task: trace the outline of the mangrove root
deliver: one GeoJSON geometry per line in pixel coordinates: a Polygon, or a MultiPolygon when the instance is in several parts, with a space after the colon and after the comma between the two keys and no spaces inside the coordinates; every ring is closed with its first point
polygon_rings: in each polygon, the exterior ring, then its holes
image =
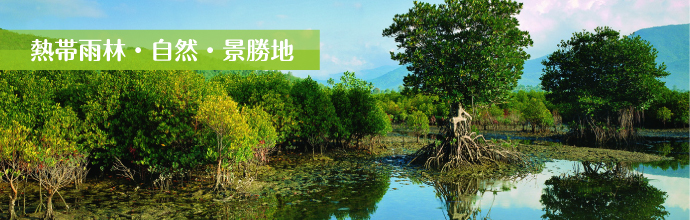
{"type": "Polygon", "coordinates": [[[425,166],[428,168],[439,168],[443,171],[457,168],[468,165],[478,165],[490,163],[500,163],[517,164],[528,163],[524,156],[518,152],[506,150],[499,147],[486,141],[483,136],[471,131],[471,123],[472,117],[458,105],[458,116],[451,118],[450,124],[447,128],[446,135],[440,143],[433,143],[421,149],[414,154],[414,158],[412,162],[417,161],[421,162],[425,159],[425,166]]]}

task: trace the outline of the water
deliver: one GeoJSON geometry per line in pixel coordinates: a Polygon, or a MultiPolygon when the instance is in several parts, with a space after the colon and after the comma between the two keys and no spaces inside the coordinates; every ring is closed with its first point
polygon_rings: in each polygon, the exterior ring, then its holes
{"type": "MultiPolygon", "coordinates": [[[[488,179],[476,177],[463,177],[453,181],[441,182],[414,175],[420,171],[404,166],[405,159],[398,157],[384,158],[379,161],[391,168],[384,172],[378,170],[368,174],[379,178],[363,180],[341,187],[326,187],[328,191],[339,191],[339,197],[348,197],[324,204],[316,202],[303,203],[298,206],[283,206],[277,208],[275,218],[286,219],[661,219],[690,219],[690,170],[688,164],[688,140],[655,144],[646,151],[672,157],[676,160],[647,163],[629,163],[607,164],[559,160],[547,161],[540,172],[526,176],[488,179]]],[[[322,200],[324,196],[317,194],[310,197],[322,200]]]]}
{"type": "MultiPolygon", "coordinates": [[[[65,219],[81,219],[90,216],[97,218],[178,219],[437,219],[537,219],[545,218],[582,219],[645,219],[663,217],[667,219],[690,219],[690,168],[688,164],[688,153],[688,142],[656,146],[651,150],[661,154],[674,156],[677,160],[631,164],[604,164],[559,160],[547,161],[538,173],[525,176],[493,178],[463,177],[446,182],[435,181],[424,173],[431,171],[405,166],[408,158],[399,156],[374,160],[319,160],[274,162],[272,171],[265,171],[264,193],[223,202],[231,193],[219,195],[207,189],[212,185],[212,179],[206,179],[204,184],[186,183],[164,193],[154,189],[136,189],[126,181],[90,180],[82,191],[66,188],[60,191],[72,208],[68,212],[60,199],[54,198],[56,209],[65,219]],[[642,175],[646,180],[634,179],[635,175],[642,175]],[[592,170],[600,165],[600,170],[592,170]]],[[[39,200],[36,186],[27,191],[27,212],[35,210],[39,200]]],[[[0,197],[0,207],[6,212],[7,196],[0,197]]],[[[40,217],[40,213],[28,216],[33,218],[40,217]]]]}
{"type": "Polygon", "coordinates": [[[690,169],[687,164],[675,166],[675,169],[671,168],[660,167],[656,165],[658,163],[648,163],[646,164],[638,164],[636,170],[643,172],[645,177],[649,179],[651,185],[663,191],[667,192],[668,197],[666,199],[664,205],[670,214],[667,219],[690,219],[690,214],[688,210],[690,206],[690,188],[689,184],[690,180],[690,169]]]}
{"type": "MultiPolygon", "coordinates": [[[[578,186],[582,181],[566,181],[558,187],[547,186],[546,182],[554,177],[568,177],[584,171],[583,164],[579,162],[560,160],[546,162],[542,172],[517,180],[487,180],[469,178],[455,183],[423,183],[404,176],[404,169],[395,169],[390,173],[389,186],[381,199],[375,206],[375,211],[367,217],[374,219],[465,219],[474,217],[481,219],[487,217],[491,219],[540,219],[547,213],[546,209],[551,210],[553,217],[581,217],[585,219],[598,218],[620,218],[631,219],[663,216],[667,219],[689,219],[690,180],[688,176],[689,171],[687,165],[682,166],[674,171],[670,169],[665,170],[648,164],[634,164],[632,173],[642,174],[649,182],[635,187],[608,187],[578,186]],[[587,203],[589,204],[576,204],[577,202],[587,203]],[[572,194],[568,191],[579,191],[572,194]],[[654,214],[655,212],[668,214],[654,214]],[[681,172],[685,175],[676,175],[681,172]]],[[[329,219],[355,219],[347,217],[344,208],[340,213],[331,215],[329,219]]],[[[319,209],[318,205],[311,208],[319,209]]]]}

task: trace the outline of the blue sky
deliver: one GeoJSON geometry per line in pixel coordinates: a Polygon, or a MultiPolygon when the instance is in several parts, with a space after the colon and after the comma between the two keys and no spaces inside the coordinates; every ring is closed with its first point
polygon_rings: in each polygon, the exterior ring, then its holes
{"type": "MultiPolygon", "coordinates": [[[[395,14],[406,13],[413,5],[413,1],[391,0],[346,1],[342,0],[286,1],[282,0],[252,1],[226,0],[151,0],[129,1],[53,0],[0,0],[0,29],[56,29],[60,30],[77,29],[171,29],[179,30],[210,29],[312,29],[321,31],[321,71],[292,71],[299,76],[310,75],[319,79],[326,79],[347,70],[354,71],[398,64],[390,59],[389,51],[396,48],[393,38],[381,37],[382,30],[390,25],[395,14]]],[[[690,23],[690,3],[686,0],[670,0],[664,1],[644,0],[521,0],[524,4],[523,10],[518,17],[522,29],[529,31],[535,44],[527,50],[534,59],[554,51],[559,41],[568,38],[575,32],[606,25],[627,34],[639,29],[656,26],[690,23]]],[[[442,0],[429,0],[430,3],[442,3],[442,0]]]]}

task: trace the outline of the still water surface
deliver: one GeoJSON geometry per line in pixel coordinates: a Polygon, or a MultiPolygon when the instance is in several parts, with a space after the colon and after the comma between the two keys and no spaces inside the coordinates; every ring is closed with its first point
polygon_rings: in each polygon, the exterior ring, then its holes
{"type": "MultiPolygon", "coordinates": [[[[632,173],[641,174],[648,180],[634,187],[621,187],[619,182],[599,182],[582,186],[585,181],[572,177],[585,171],[582,162],[559,160],[545,162],[545,168],[540,173],[516,180],[481,180],[477,179],[461,180],[455,183],[424,183],[407,177],[401,167],[394,168],[390,173],[388,189],[374,207],[368,209],[369,215],[348,216],[348,212],[357,212],[349,207],[342,207],[331,215],[330,219],[360,219],[369,217],[373,219],[483,219],[487,217],[491,219],[509,219],[574,218],[641,218],[690,219],[689,205],[690,195],[690,171],[687,165],[675,165],[675,170],[671,168],[662,169],[658,165],[642,164],[626,165],[633,168],[632,173]],[[560,184],[547,184],[548,180],[560,177],[560,184]]],[[[316,204],[309,209],[318,209],[320,205],[316,204]]],[[[360,193],[367,194],[366,189],[361,189],[360,193]]]]}

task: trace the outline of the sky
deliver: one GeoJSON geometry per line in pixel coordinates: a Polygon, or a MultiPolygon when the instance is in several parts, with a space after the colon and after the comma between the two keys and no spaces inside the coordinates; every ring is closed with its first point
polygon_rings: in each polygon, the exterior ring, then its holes
{"type": "MultiPolygon", "coordinates": [[[[276,0],[249,1],[229,0],[131,0],[111,1],[73,0],[0,0],[0,28],[11,30],[69,30],[73,29],[92,30],[284,30],[321,30],[321,70],[291,71],[302,78],[310,75],[318,80],[336,76],[345,71],[356,71],[399,64],[390,59],[390,52],[397,48],[393,38],[382,37],[382,30],[391,25],[396,14],[406,13],[414,5],[412,0],[369,0],[365,1],[323,0],[294,1],[276,0]]],[[[637,30],[649,27],[690,23],[690,4],[687,0],[517,0],[524,4],[522,12],[517,17],[520,23],[520,29],[529,31],[535,45],[526,49],[533,59],[555,51],[560,41],[571,37],[573,32],[591,31],[598,26],[609,26],[625,35],[637,30]]],[[[441,4],[444,0],[427,0],[431,4],[441,4]]]]}

